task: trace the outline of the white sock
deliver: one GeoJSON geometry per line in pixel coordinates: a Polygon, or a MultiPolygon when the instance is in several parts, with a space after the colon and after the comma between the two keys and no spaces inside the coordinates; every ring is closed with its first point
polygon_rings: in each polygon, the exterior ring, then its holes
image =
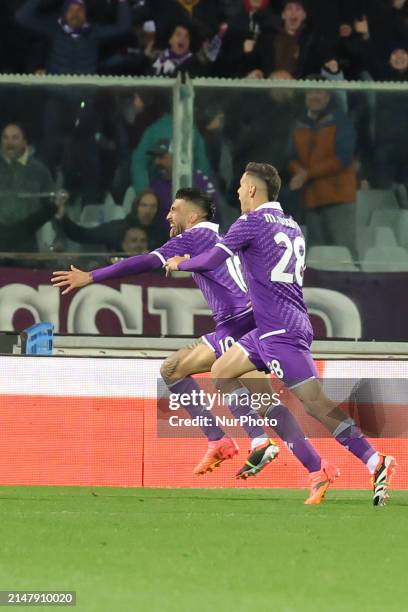
{"type": "Polygon", "coordinates": [[[267,439],[268,439],[266,435],[265,435],[261,437],[257,437],[251,440],[251,450],[252,450],[257,447],[263,445],[267,439]]]}
{"type": "Polygon", "coordinates": [[[370,474],[374,474],[376,468],[378,464],[380,457],[378,452],[376,452],[367,460],[366,465],[370,473],[370,474]]]}

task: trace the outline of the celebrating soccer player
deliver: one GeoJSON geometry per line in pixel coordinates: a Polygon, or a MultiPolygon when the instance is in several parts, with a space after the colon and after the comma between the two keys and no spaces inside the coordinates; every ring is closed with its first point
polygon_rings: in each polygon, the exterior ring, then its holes
{"type": "MultiPolygon", "coordinates": [[[[280,190],[281,180],[275,168],[268,164],[252,162],[248,164],[241,178],[238,194],[243,214],[231,227],[225,237],[208,252],[186,260],[182,257],[171,258],[167,263],[168,270],[185,270],[203,273],[217,269],[229,258],[238,253],[242,262],[257,326],[226,351],[212,366],[212,375],[220,389],[229,392],[238,386],[237,380],[244,374],[257,369],[267,369],[283,380],[303,403],[308,413],[325,425],[338,442],[365,463],[373,479],[373,505],[384,505],[388,497],[388,486],[396,465],[395,458],[377,452],[352,420],[324,394],[310,351],[313,334],[302,291],[305,262],[305,241],[298,224],[290,217],[286,216],[277,200],[280,190]]],[[[336,475],[336,469],[322,463],[318,471],[311,474],[312,497],[317,501],[323,497],[327,488],[336,475]]]]}
{"type": "MultiPolygon", "coordinates": [[[[230,345],[255,327],[252,308],[236,257],[228,257],[215,271],[195,275],[195,281],[209,304],[215,321],[215,331],[202,337],[199,341],[178,351],[163,362],[161,372],[164,380],[173,393],[192,393],[200,388],[190,375],[210,371],[217,358],[221,356],[230,345]]],[[[54,286],[63,288],[63,294],[94,282],[141,273],[162,267],[167,258],[188,253],[195,255],[205,252],[219,242],[218,225],[211,222],[213,211],[211,201],[203,191],[192,188],[185,188],[178,191],[167,217],[170,225],[170,239],[160,248],[148,254],[134,256],[107,267],[87,272],[71,266],[71,270],[54,272],[52,280],[54,286]]],[[[274,441],[269,439],[263,427],[259,426],[259,415],[240,399],[238,394],[235,402],[229,405],[234,417],[240,420],[251,440],[251,456],[236,476],[244,479],[259,472],[277,456],[279,450],[274,441]],[[256,418],[251,420],[242,417],[252,416],[256,418]]],[[[267,417],[277,422],[275,430],[310,474],[320,470],[321,459],[311,444],[305,437],[293,415],[283,405],[271,405],[267,417]]],[[[225,460],[234,456],[238,450],[235,441],[225,435],[209,414],[206,405],[197,406],[192,404],[185,407],[192,418],[203,415],[207,417],[202,430],[208,441],[208,450],[194,470],[197,475],[211,471],[225,460]]],[[[254,378],[247,376],[244,383],[246,389],[273,393],[267,378],[254,378]]],[[[313,493],[307,503],[316,503],[313,493]]]]}

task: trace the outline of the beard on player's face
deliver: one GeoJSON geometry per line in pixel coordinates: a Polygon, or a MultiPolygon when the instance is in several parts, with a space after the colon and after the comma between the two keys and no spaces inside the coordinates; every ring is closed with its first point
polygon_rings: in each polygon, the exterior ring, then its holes
{"type": "Polygon", "coordinates": [[[181,234],[185,231],[186,227],[186,224],[183,219],[177,219],[171,218],[169,219],[170,229],[169,234],[171,238],[172,238],[181,234]]]}

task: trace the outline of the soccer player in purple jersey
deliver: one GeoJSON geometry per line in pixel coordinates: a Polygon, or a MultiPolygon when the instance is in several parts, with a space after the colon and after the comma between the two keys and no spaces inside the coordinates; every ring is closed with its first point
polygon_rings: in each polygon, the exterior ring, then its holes
{"type": "MultiPolygon", "coordinates": [[[[206,335],[197,343],[179,350],[162,364],[161,373],[172,393],[190,393],[200,388],[190,375],[210,371],[213,364],[230,345],[255,327],[255,323],[245,284],[234,259],[228,258],[215,272],[194,275],[195,281],[202,291],[212,311],[216,323],[215,332],[206,335]]],[[[167,218],[170,224],[170,240],[160,248],[148,254],[131,257],[116,264],[89,272],[83,271],[71,266],[71,270],[54,272],[52,280],[54,286],[63,287],[63,294],[97,281],[144,272],[162,267],[167,258],[189,252],[196,254],[204,252],[219,242],[218,226],[210,222],[212,212],[211,201],[204,193],[196,189],[187,188],[179,190],[167,218]]],[[[209,471],[237,453],[236,443],[226,436],[210,417],[206,407],[190,405],[187,409],[192,418],[205,415],[209,424],[202,428],[208,440],[208,451],[194,470],[197,475],[209,471]]],[[[283,405],[277,405],[270,417],[277,421],[276,431],[310,473],[320,465],[320,458],[300,429],[292,414],[283,405]]],[[[256,474],[275,458],[279,450],[275,443],[269,439],[261,426],[250,424],[242,425],[251,439],[251,446],[255,454],[238,474],[241,479],[256,474]]],[[[266,376],[262,379],[245,377],[245,386],[250,390],[273,393],[266,376]]],[[[230,407],[235,418],[250,416],[260,416],[239,400],[230,407]]]]}
{"type": "MultiPolygon", "coordinates": [[[[395,458],[377,452],[355,424],[323,391],[310,351],[313,334],[302,292],[303,276],[305,265],[305,241],[299,226],[292,218],[285,215],[277,200],[281,182],[276,169],[268,164],[250,162],[242,176],[238,193],[243,214],[231,227],[224,239],[208,252],[190,259],[175,257],[167,263],[167,269],[203,272],[215,269],[234,254],[239,253],[243,265],[257,327],[242,338],[224,353],[212,366],[212,375],[221,391],[228,392],[237,388],[237,380],[244,374],[254,370],[266,368],[284,381],[303,403],[308,413],[325,425],[338,442],[366,464],[373,480],[373,505],[384,505],[388,497],[388,486],[396,465],[395,458]]],[[[331,466],[321,464],[321,468],[311,475],[311,494],[309,499],[318,503],[323,497],[330,483],[337,474],[331,466]]]]}

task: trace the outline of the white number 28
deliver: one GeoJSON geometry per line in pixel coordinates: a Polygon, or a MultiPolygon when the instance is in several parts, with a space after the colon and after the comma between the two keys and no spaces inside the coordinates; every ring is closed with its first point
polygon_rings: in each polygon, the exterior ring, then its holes
{"type": "Polygon", "coordinates": [[[293,284],[295,281],[299,286],[303,286],[303,277],[305,265],[305,242],[303,236],[297,236],[293,241],[283,232],[278,232],[274,237],[275,242],[279,245],[282,244],[286,247],[281,258],[271,272],[271,281],[293,284]],[[294,274],[286,271],[288,265],[293,254],[295,255],[296,261],[294,274]]]}

